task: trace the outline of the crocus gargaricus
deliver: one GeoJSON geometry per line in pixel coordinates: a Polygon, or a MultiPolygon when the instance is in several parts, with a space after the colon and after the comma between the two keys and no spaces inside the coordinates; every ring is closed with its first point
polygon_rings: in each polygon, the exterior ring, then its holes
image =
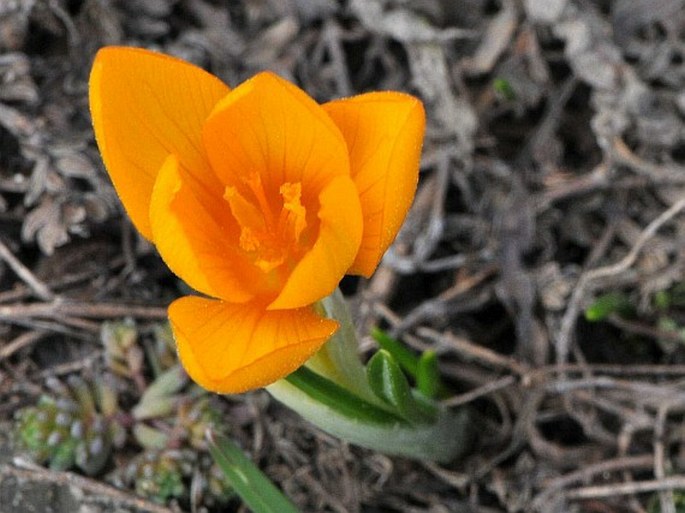
{"type": "Polygon", "coordinates": [[[412,201],[416,188],[425,120],[421,101],[399,92],[375,92],[319,104],[294,85],[272,73],[263,72],[232,89],[201,68],[171,57],[137,48],[107,47],[97,52],[90,78],[90,105],[96,139],[107,171],[135,227],[153,243],[170,269],[201,295],[183,297],[170,304],[169,315],[181,361],[190,376],[205,389],[225,393],[236,393],[273,383],[301,366],[337,330],[337,321],[320,316],[313,304],[332,293],[345,273],[370,276],[396,235],[412,201]]]}

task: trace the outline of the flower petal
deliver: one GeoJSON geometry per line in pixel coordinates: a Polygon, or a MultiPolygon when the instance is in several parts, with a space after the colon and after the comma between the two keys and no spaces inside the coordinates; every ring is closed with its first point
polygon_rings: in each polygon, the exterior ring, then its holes
{"type": "Polygon", "coordinates": [[[278,297],[269,305],[268,309],[296,308],[310,304],[332,293],[344,275],[357,254],[363,230],[362,212],[356,187],[350,178],[342,176],[335,179],[319,196],[320,207],[318,213],[320,225],[318,238],[309,252],[303,256],[290,275],[278,297]]]}
{"type": "Polygon", "coordinates": [[[327,103],[322,106],[342,132],[349,147],[351,174],[359,192],[364,219],[364,231],[361,246],[349,273],[370,277],[382,256],[394,239],[412,202],[417,185],[421,148],[425,125],[425,115],[421,102],[412,96],[395,92],[375,92],[327,103]]]}
{"type": "Polygon", "coordinates": [[[297,87],[269,72],[262,72],[238,86],[219,102],[204,126],[203,137],[209,158],[216,173],[226,184],[239,185],[257,174],[264,184],[269,199],[277,198],[280,187],[286,183],[302,183],[303,195],[312,194],[318,195],[325,185],[336,176],[349,175],[349,160],[345,142],[339,130],[318,104],[297,87]]]}
{"type": "Polygon", "coordinates": [[[252,288],[255,271],[229,241],[235,240],[237,229],[219,190],[215,196],[207,195],[207,201],[199,201],[187,183],[188,172],[179,165],[178,159],[173,155],[169,155],[159,171],[151,197],[150,218],[152,238],[160,254],[170,269],[191,287],[205,294],[237,303],[248,301],[254,297],[255,292],[252,288]]]}
{"type": "Polygon", "coordinates": [[[211,179],[201,139],[201,127],[214,105],[230,91],[220,80],[196,66],[168,56],[137,48],[107,47],[99,51],[94,61],[89,84],[89,99],[96,139],[106,167],[133,223],[147,239],[151,237],[148,214],[150,197],[157,172],[168,154],[175,153],[184,166],[198,176],[201,183],[211,179]]]}
{"type": "Polygon", "coordinates": [[[238,305],[191,296],[187,296],[174,301],[169,308],[169,315],[181,361],[191,378],[207,390],[223,393],[238,393],[270,384],[294,371],[306,361],[337,330],[338,322],[320,317],[310,308],[282,311],[266,311],[253,303],[238,305]]]}

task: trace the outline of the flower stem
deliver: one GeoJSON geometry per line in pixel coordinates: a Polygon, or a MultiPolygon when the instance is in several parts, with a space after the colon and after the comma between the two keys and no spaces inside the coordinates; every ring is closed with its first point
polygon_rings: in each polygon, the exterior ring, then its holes
{"type": "Polygon", "coordinates": [[[364,421],[358,414],[350,415],[330,402],[320,402],[318,394],[311,395],[288,380],[281,380],[267,387],[270,394],[318,427],[330,434],[357,445],[388,454],[403,456],[416,459],[447,463],[458,457],[468,448],[472,435],[470,417],[466,409],[454,411],[440,408],[434,422],[427,424],[409,424],[399,419],[395,422],[383,423],[364,421]]]}
{"type": "Polygon", "coordinates": [[[362,363],[357,353],[358,343],[346,303],[340,292],[336,291],[318,305],[322,313],[340,322],[340,329],[323,348],[302,367],[286,378],[267,387],[267,391],[278,400],[326,432],[355,444],[389,454],[446,463],[458,457],[468,448],[473,430],[468,409],[452,410],[410,390],[400,369],[389,354],[378,355],[368,370],[362,363]]]}

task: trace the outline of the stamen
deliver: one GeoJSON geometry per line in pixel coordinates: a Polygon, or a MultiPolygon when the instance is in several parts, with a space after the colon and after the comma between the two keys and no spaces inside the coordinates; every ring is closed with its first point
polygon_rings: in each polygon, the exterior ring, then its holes
{"type": "Polygon", "coordinates": [[[267,228],[264,215],[258,208],[239,193],[235,187],[225,187],[224,199],[228,201],[232,214],[241,225],[249,227],[256,231],[263,231],[267,228]]]}
{"type": "Polygon", "coordinates": [[[257,258],[254,263],[258,267],[263,271],[261,272],[267,273],[280,266],[285,260],[285,256],[283,254],[279,257],[270,259],[266,258],[257,258]]]}
{"type": "Polygon", "coordinates": [[[241,226],[241,231],[239,241],[240,246],[244,251],[251,252],[257,250],[260,246],[260,240],[249,227],[241,226]]]}
{"type": "Polygon", "coordinates": [[[257,207],[242,196],[235,187],[226,187],[223,198],[229,203],[231,212],[241,228],[239,243],[242,249],[249,252],[257,250],[261,245],[260,234],[265,232],[266,228],[266,224],[263,215],[257,207]]]}
{"type": "Polygon", "coordinates": [[[288,243],[298,243],[302,232],[307,227],[306,218],[306,210],[301,202],[301,183],[292,183],[286,182],[280,187],[279,191],[283,198],[283,205],[279,220],[279,232],[284,241],[288,243]]]}
{"type": "Polygon", "coordinates": [[[247,253],[254,264],[264,273],[269,273],[283,264],[297,248],[302,233],[306,227],[306,210],[301,202],[302,188],[300,183],[284,183],[279,189],[283,201],[277,224],[275,222],[260,177],[254,174],[244,181],[254,195],[254,199],[248,199],[240,193],[236,187],[226,186],[223,197],[228,203],[232,214],[240,227],[239,246],[247,253]]]}

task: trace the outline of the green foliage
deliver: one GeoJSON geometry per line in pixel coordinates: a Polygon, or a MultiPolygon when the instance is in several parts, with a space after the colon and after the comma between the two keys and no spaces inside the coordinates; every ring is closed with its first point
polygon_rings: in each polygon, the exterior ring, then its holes
{"type": "Polygon", "coordinates": [[[299,511],[261,471],[250,459],[245,456],[238,446],[229,439],[211,432],[209,439],[209,448],[213,457],[237,493],[249,508],[256,513],[295,513],[299,511]]]}
{"type": "Polygon", "coordinates": [[[676,285],[668,290],[663,290],[656,293],[654,299],[654,303],[657,309],[664,310],[671,308],[680,308],[685,307],[685,282],[676,285]]]}
{"type": "Polygon", "coordinates": [[[225,504],[235,495],[228,480],[211,459],[205,437],[207,430],[216,428],[220,421],[221,408],[216,397],[192,384],[178,362],[174,352],[173,341],[167,324],[152,327],[151,335],[141,336],[139,329],[132,321],[103,323],[101,337],[105,352],[105,363],[110,373],[87,380],[75,375],[63,382],[53,378],[47,381],[47,390],[34,406],[26,407],[17,413],[14,431],[17,444],[33,460],[57,470],[77,469],[89,475],[97,475],[105,472],[113,450],[127,444],[143,449],[126,463],[119,457],[115,463],[120,465],[105,477],[116,486],[133,488],[138,494],[160,503],[175,501],[190,504],[192,510],[225,504]],[[124,412],[119,407],[120,400],[135,406],[124,412]]]}
{"type": "Polygon", "coordinates": [[[615,313],[624,314],[632,309],[632,304],[628,296],[620,292],[614,291],[598,297],[585,311],[585,319],[591,322],[596,322],[604,320],[611,315],[615,313]]]}
{"type": "Polygon", "coordinates": [[[147,338],[143,341],[148,359],[152,368],[154,375],[157,376],[165,370],[175,366],[178,362],[175,344],[169,323],[156,324],[153,328],[153,337],[151,342],[147,338]]]}
{"type": "MultiPolygon", "coordinates": [[[[675,508],[675,513],[685,513],[685,492],[679,491],[677,490],[673,492],[673,501],[675,508]]],[[[658,494],[655,494],[650,498],[647,510],[649,513],[662,513],[661,505],[658,494]]]]}
{"type": "Polygon", "coordinates": [[[406,377],[390,353],[385,350],[379,350],[369,361],[367,365],[367,378],[372,389],[377,396],[395,409],[405,418],[411,406],[411,390],[406,377]]]}
{"type": "Polygon", "coordinates": [[[391,354],[398,363],[412,378],[416,377],[418,365],[418,358],[412,351],[399,341],[390,336],[382,330],[378,328],[373,328],[371,334],[374,339],[379,345],[384,350],[391,354]]]}
{"type": "Polygon", "coordinates": [[[127,466],[123,472],[119,472],[113,479],[116,485],[133,487],[138,494],[161,504],[166,504],[173,500],[182,501],[189,501],[195,504],[203,504],[207,506],[227,504],[233,497],[235,492],[229,482],[208,454],[185,448],[177,449],[148,450],[135,457],[127,466]]]}
{"type": "Polygon", "coordinates": [[[128,319],[124,321],[105,322],[101,325],[100,337],[105,350],[105,363],[110,370],[116,375],[126,378],[131,378],[142,372],[144,354],[138,344],[138,330],[133,320],[128,319]]]}
{"type": "Polygon", "coordinates": [[[391,406],[394,412],[411,423],[429,423],[434,421],[437,413],[436,408],[412,390],[405,375],[390,353],[384,350],[379,350],[370,360],[367,365],[367,378],[372,389],[379,398],[391,406]]]}
{"type": "Polygon", "coordinates": [[[393,425],[404,422],[400,417],[380,407],[365,400],[323,376],[316,373],[306,367],[302,366],[287,377],[286,381],[305,393],[317,402],[327,406],[349,418],[365,423],[379,425],[393,425]]]}
{"type": "Polygon", "coordinates": [[[437,354],[433,351],[427,350],[422,353],[419,359],[417,369],[416,381],[418,391],[428,398],[434,399],[438,396],[442,389],[438,365],[437,354]]]}
{"type": "Polygon", "coordinates": [[[48,385],[53,394],[44,394],[35,406],[24,408],[17,413],[16,418],[15,432],[20,448],[24,450],[37,462],[47,464],[55,470],[64,470],[75,467],[90,475],[96,474],[102,470],[113,448],[122,446],[125,441],[125,431],[116,419],[116,392],[106,378],[90,384],[75,376],[71,376],[65,384],[55,379],[49,380],[48,385]]]}
{"type": "Polygon", "coordinates": [[[416,382],[417,390],[428,399],[433,399],[446,394],[446,390],[441,380],[438,365],[437,355],[432,351],[428,350],[418,356],[404,344],[390,336],[382,330],[378,328],[373,328],[371,335],[381,348],[392,356],[392,357],[407,374],[411,378],[416,382]]]}
{"type": "Polygon", "coordinates": [[[516,93],[513,87],[509,81],[500,77],[496,77],[493,82],[493,88],[498,95],[505,100],[512,101],[516,99],[516,93]]]}

